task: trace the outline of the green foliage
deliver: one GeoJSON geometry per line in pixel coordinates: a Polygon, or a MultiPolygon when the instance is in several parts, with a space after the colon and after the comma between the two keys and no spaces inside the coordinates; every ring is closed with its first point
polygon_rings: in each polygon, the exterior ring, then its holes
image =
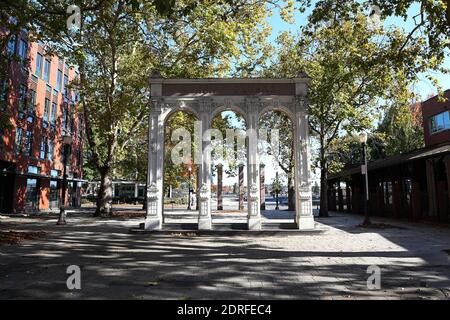
{"type": "MultiPolygon", "coordinates": [[[[235,130],[237,134],[245,135],[246,124],[243,116],[237,113],[231,114],[226,112],[222,112],[214,117],[212,120],[211,128],[221,130],[223,141],[223,147],[220,149],[223,153],[223,159],[217,156],[217,154],[213,153],[213,159],[219,161],[227,162],[227,167],[225,170],[225,174],[230,177],[236,177],[238,174],[238,170],[239,164],[245,163],[246,159],[246,152],[245,148],[238,148],[237,140],[227,140],[227,129],[235,130]]],[[[213,174],[215,174],[216,168],[213,168],[213,174]]]]}
{"type": "Polygon", "coordinates": [[[378,133],[384,137],[384,154],[388,156],[398,154],[405,153],[420,148],[424,146],[424,138],[423,127],[420,114],[420,105],[410,105],[394,105],[388,109],[383,120],[377,129],[378,133]],[[418,112],[420,116],[416,116],[418,112]],[[420,119],[419,121],[415,119],[420,119]]]}
{"type": "MultiPolygon", "coordinates": [[[[309,99],[309,119],[312,136],[316,138],[320,147],[316,162],[321,169],[321,210],[326,210],[326,181],[330,163],[336,143],[342,136],[354,134],[371,128],[376,120],[380,120],[383,101],[404,101],[411,97],[408,90],[411,84],[417,81],[417,74],[426,70],[439,68],[439,62],[433,59],[425,60],[420,56],[424,43],[421,39],[405,43],[407,36],[398,29],[385,30],[382,26],[374,27],[364,13],[368,7],[357,1],[340,2],[323,0],[317,2],[315,8],[309,18],[308,22],[297,37],[285,32],[279,36],[280,51],[277,58],[265,75],[274,76],[294,77],[299,71],[304,71],[311,77],[309,99]]],[[[339,169],[331,167],[333,171],[339,169]]]]}
{"type": "Polygon", "coordinates": [[[268,143],[264,145],[266,151],[268,155],[272,155],[277,154],[273,157],[277,163],[287,176],[293,178],[294,171],[293,170],[294,166],[293,125],[292,121],[288,115],[281,111],[274,110],[266,113],[261,116],[259,125],[261,129],[265,129],[267,132],[267,136],[270,142],[268,143]],[[273,150],[273,144],[270,143],[272,130],[279,130],[279,150],[273,150]]]}

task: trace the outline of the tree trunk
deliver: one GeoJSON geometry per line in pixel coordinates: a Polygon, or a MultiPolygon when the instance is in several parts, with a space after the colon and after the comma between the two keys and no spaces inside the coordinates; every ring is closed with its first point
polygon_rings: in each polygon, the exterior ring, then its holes
{"type": "Polygon", "coordinates": [[[145,186],[144,197],[143,205],[142,209],[144,210],[147,210],[147,182],[145,186]]]}
{"type": "Polygon", "coordinates": [[[320,183],[320,206],[319,217],[327,217],[329,216],[328,209],[328,193],[327,176],[327,172],[324,161],[322,161],[320,183]]]}
{"type": "Polygon", "coordinates": [[[112,198],[113,194],[112,185],[112,180],[110,174],[110,167],[103,167],[100,173],[101,175],[100,186],[99,191],[97,197],[96,212],[95,210],[94,216],[98,217],[101,216],[109,216],[111,212],[112,198]]]}
{"type": "Polygon", "coordinates": [[[295,211],[295,187],[293,184],[293,180],[292,178],[288,178],[288,210],[291,211],[295,211]]]}

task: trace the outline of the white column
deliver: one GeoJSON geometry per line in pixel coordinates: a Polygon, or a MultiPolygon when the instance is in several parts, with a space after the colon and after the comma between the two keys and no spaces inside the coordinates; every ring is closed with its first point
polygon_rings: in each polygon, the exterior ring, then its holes
{"type": "Polygon", "coordinates": [[[259,100],[255,99],[249,99],[247,103],[248,114],[247,121],[247,190],[248,220],[247,224],[249,230],[261,230],[260,198],[260,169],[258,149],[258,125],[259,117],[258,108],[259,100]]]}
{"type": "Polygon", "coordinates": [[[199,207],[198,230],[209,230],[212,228],[211,207],[211,162],[210,137],[207,131],[210,126],[210,100],[205,99],[205,100],[200,101],[200,124],[201,128],[198,128],[198,132],[201,133],[202,141],[198,141],[201,148],[201,160],[199,174],[200,183],[198,193],[199,207]]]}
{"type": "Polygon", "coordinates": [[[144,224],[144,228],[150,230],[158,230],[162,228],[163,198],[163,166],[164,132],[164,120],[159,107],[157,101],[153,101],[153,105],[149,115],[149,137],[148,160],[147,187],[147,216],[144,224]]]}
{"type": "Polygon", "coordinates": [[[307,99],[300,97],[296,97],[295,131],[294,140],[295,164],[295,178],[296,200],[296,222],[299,229],[303,230],[314,229],[314,219],[312,209],[312,194],[310,178],[310,157],[309,134],[309,128],[307,110],[307,99]]]}

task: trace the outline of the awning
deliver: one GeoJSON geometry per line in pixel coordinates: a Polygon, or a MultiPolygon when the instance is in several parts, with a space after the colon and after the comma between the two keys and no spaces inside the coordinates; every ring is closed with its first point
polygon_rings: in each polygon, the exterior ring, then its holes
{"type": "MultiPolygon", "coordinates": [[[[449,153],[450,155],[450,144],[440,146],[428,147],[415,150],[408,153],[396,155],[382,159],[374,161],[368,163],[368,170],[370,171],[374,170],[388,167],[398,165],[409,162],[432,157],[449,153]]],[[[335,174],[329,175],[328,180],[352,175],[356,174],[361,172],[361,165],[359,165],[354,167],[347,169],[335,174]]]]}

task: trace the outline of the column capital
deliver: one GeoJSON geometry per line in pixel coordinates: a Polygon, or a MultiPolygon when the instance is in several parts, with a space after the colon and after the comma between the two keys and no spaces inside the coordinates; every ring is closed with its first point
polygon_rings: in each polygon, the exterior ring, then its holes
{"type": "Polygon", "coordinates": [[[295,109],[296,113],[300,113],[302,114],[306,113],[308,108],[309,102],[307,98],[307,97],[300,95],[296,95],[294,99],[295,109]]]}
{"type": "Polygon", "coordinates": [[[198,101],[199,108],[199,112],[202,114],[206,114],[206,112],[209,116],[211,114],[212,106],[214,102],[214,101],[212,98],[208,97],[201,97],[198,101]]]}
{"type": "Polygon", "coordinates": [[[253,114],[258,113],[262,102],[260,98],[256,96],[248,96],[246,97],[245,98],[245,105],[247,109],[247,111],[249,115],[253,114]]]}

